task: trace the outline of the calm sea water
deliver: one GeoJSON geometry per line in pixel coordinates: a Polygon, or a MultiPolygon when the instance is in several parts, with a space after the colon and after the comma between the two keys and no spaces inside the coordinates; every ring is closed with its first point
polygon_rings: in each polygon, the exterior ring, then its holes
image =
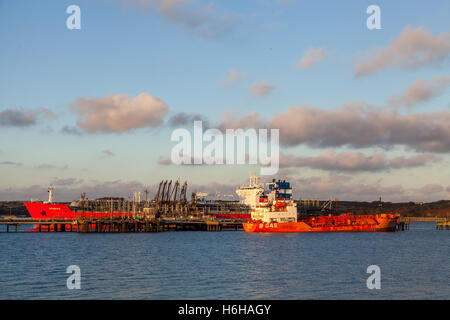
{"type": "Polygon", "coordinates": [[[114,234],[34,233],[0,234],[0,299],[450,299],[450,231],[437,231],[434,223],[413,223],[409,231],[393,233],[264,234],[251,234],[239,231],[209,232],[166,232],[154,234],[114,234]],[[366,288],[367,270],[368,265],[378,265],[381,269],[381,290],[370,290],[366,288]],[[81,290],[69,290],[66,286],[67,277],[66,268],[70,265],[78,265],[81,270],[81,290]]]}

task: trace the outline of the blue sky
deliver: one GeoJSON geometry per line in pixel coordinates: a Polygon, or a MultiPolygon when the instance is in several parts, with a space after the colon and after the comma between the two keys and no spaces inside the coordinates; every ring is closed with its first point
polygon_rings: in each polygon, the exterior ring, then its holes
{"type": "MultiPolygon", "coordinates": [[[[284,114],[289,107],[307,104],[319,109],[334,110],[340,105],[356,101],[386,109],[389,97],[402,95],[416,80],[423,79],[427,81],[450,76],[448,53],[443,49],[438,60],[415,67],[389,67],[367,76],[355,77],[355,64],[369,53],[388,47],[407,28],[426,28],[433,37],[442,37],[444,48],[450,27],[450,1],[290,1],[262,0],[209,2],[200,0],[176,1],[179,11],[161,10],[164,0],[147,1],[151,6],[143,6],[132,0],[60,1],[4,1],[0,2],[0,111],[37,112],[35,121],[29,125],[0,124],[0,199],[41,197],[49,183],[59,184],[66,198],[76,197],[79,191],[106,182],[153,185],[163,178],[184,178],[201,189],[210,183],[217,183],[220,190],[245,182],[249,166],[220,166],[192,168],[159,165],[158,159],[170,156],[172,128],[166,124],[174,114],[196,112],[213,124],[222,123],[224,110],[235,110],[241,116],[254,112],[268,121],[277,113],[284,114]],[[126,132],[88,133],[77,123],[79,116],[69,107],[82,97],[100,98],[120,94],[134,97],[146,93],[163,101],[169,110],[161,125],[127,130],[126,132]],[[310,67],[301,69],[295,65],[310,48],[324,48],[327,57],[310,67]],[[81,8],[81,30],[68,30],[66,8],[74,3],[81,8]],[[375,3],[381,8],[381,30],[368,30],[366,8],[375,3]],[[250,86],[262,81],[272,87],[270,93],[260,96],[252,95],[250,86]],[[227,87],[220,86],[233,69],[243,74],[242,79],[227,87]],[[63,127],[71,128],[82,134],[62,133],[63,127]],[[43,109],[53,112],[53,117],[37,111],[43,109]]],[[[312,147],[305,142],[283,148],[283,152],[300,157],[317,157],[329,151],[363,153],[367,156],[381,152],[386,158],[411,157],[426,154],[440,159],[422,165],[381,169],[346,170],[304,165],[279,172],[299,184],[312,183],[311,190],[301,189],[308,197],[325,197],[332,193],[345,198],[368,200],[382,195],[393,201],[449,199],[450,190],[448,150],[416,149],[407,144],[376,145],[355,148],[347,144],[328,147],[312,147]]],[[[402,107],[397,111],[403,115],[427,114],[440,111],[448,117],[450,92],[447,84],[431,97],[410,108],[402,107]]],[[[450,139],[446,134],[437,139],[450,139]]]]}

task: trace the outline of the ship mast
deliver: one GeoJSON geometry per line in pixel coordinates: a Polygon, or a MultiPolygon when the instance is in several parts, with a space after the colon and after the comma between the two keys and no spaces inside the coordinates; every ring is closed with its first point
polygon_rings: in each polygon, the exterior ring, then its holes
{"type": "Polygon", "coordinates": [[[49,197],[47,202],[45,203],[53,203],[53,190],[54,190],[53,186],[50,185],[48,189],[48,191],[49,197]]]}

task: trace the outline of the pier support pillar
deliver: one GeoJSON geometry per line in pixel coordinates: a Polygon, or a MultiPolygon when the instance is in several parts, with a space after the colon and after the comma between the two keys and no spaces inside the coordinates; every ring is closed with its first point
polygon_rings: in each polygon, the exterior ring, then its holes
{"type": "Polygon", "coordinates": [[[89,232],[89,225],[84,223],[83,224],[79,224],[78,227],[78,231],[82,233],[86,233],[89,232]]]}

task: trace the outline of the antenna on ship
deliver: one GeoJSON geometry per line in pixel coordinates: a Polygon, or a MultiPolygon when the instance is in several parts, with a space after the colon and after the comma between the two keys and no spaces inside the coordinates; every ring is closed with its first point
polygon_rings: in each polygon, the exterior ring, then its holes
{"type": "Polygon", "coordinates": [[[250,172],[249,177],[249,186],[253,186],[258,184],[259,178],[257,174],[252,172],[250,172]]]}
{"type": "Polygon", "coordinates": [[[380,214],[382,211],[382,207],[383,205],[381,195],[379,198],[379,202],[378,206],[379,208],[378,207],[380,214]]]}

